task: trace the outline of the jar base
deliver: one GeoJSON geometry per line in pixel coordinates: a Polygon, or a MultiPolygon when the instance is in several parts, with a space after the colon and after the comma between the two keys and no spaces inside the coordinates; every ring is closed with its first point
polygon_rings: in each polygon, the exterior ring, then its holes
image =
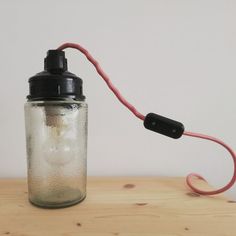
{"type": "Polygon", "coordinates": [[[85,194],[82,198],[71,201],[69,201],[61,203],[57,203],[53,204],[54,203],[49,203],[43,202],[33,201],[30,199],[29,198],[29,202],[33,205],[37,207],[48,209],[67,208],[65,207],[68,207],[73,206],[82,202],[86,197],[86,196],[85,194]]]}

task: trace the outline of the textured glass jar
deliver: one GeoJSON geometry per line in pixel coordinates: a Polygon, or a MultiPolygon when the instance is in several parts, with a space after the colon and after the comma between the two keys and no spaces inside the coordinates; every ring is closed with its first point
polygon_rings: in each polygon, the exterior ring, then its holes
{"type": "Polygon", "coordinates": [[[28,101],[25,105],[25,121],[27,149],[28,179],[29,199],[35,205],[48,208],[56,208],[69,206],[77,203],[83,200],[86,195],[86,175],[87,135],[87,104],[82,101],[76,101],[72,99],[63,99],[65,100],[45,101],[28,101]]]}

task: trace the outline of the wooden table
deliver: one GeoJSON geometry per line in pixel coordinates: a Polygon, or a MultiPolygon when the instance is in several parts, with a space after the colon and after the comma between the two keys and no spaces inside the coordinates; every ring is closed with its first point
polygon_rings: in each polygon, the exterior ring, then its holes
{"type": "MultiPolygon", "coordinates": [[[[41,209],[31,205],[27,199],[27,185],[25,179],[0,179],[0,235],[17,236],[118,236],[138,236],[143,235],[148,236],[152,235],[171,236],[177,236],[186,235],[195,236],[199,235],[204,236],[236,236],[236,206],[235,202],[227,200],[221,196],[209,197],[204,197],[190,192],[186,186],[183,178],[134,177],[133,177],[90,177],[88,180],[88,191],[86,200],[79,204],[69,208],[49,210],[50,209],[41,209]]],[[[196,184],[202,187],[206,188],[206,184],[200,180],[196,180],[196,184]]]]}

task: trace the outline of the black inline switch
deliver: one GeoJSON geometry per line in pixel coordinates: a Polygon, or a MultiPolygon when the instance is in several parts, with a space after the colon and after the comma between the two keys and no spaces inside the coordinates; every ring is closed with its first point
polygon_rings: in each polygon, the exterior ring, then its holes
{"type": "Polygon", "coordinates": [[[154,113],[150,113],[148,114],[147,114],[144,120],[144,126],[145,128],[161,134],[172,138],[177,139],[181,137],[184,131],[184,125],[181,123],[177,121],[158,115],[154,113]]]}

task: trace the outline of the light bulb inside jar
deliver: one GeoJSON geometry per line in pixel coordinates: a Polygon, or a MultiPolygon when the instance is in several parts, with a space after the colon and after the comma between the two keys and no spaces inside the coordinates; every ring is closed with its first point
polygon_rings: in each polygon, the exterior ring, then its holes
{"type": "Polygon", "coordinates": [[[46,133],[47,133],[45,141],[43,145],[43,155],[47,163],[56,167],[62,166],[68,164],[73,161],[78,151],[77,149],[78,143],[77,146],[75,140],[73,137],[73,133],[69,131],[71,130],[70,123],[70,116],[68,116],[70,112],[64,109],[60,109],[60,107],[55,107],[52,106],[45,108],[46,120],[46,133]]]}

